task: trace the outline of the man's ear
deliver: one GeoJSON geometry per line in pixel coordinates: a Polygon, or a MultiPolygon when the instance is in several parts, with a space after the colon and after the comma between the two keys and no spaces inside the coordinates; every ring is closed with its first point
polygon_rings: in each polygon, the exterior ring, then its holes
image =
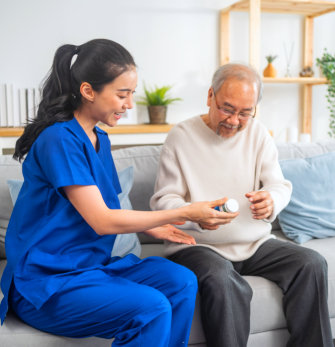
{"type": "Polygon", "coordinates": [[[92,87],[90,83],[86,82],[83,82],[80,87],[80,92],[83,98],[90,102],[94,102],[95,92],[92,87]]]}
{"type": "Polygon", "coordinates": [[[214,91],[212,87],[211,86],[208,92],[207,102],[207,106],[210,107],[211,105],[212,98],[214,94],[214,91]]]}

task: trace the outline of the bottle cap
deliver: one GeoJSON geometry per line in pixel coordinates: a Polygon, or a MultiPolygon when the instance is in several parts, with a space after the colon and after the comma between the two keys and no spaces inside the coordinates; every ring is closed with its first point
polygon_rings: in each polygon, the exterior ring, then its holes
{"type": "Polygon", "coordinates": [[[234,213],[238,211],[239,210],[239,206],[238,202],[234,199],[230,199],[228,200],[227,200],[225,204],[225,208],[227,212],[234,213]]]}

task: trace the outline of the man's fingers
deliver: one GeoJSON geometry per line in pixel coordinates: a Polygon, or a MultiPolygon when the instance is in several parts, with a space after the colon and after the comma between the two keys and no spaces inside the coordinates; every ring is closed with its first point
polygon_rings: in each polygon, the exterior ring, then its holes
{"type": "Polygon", "coordinates": [[[266,191],[254,191],[252,192],[246,193],[245,195],[249,200],[249,201],[254,203],[259,202],[260,202],[269,198],[269,193],[266,191]]]}

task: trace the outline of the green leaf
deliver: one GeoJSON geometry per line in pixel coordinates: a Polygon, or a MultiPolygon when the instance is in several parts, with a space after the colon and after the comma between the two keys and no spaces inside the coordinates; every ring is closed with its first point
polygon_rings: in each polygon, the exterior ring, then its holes
{"type": "Polygon", "coordinates": [[[145,96],[141,97],[137,103],[141,105],[153,106],[158,105],[164,105],[162,106],[168,105],[177,101],[181,101],[183,99],[179,98],[172,98],[168,97],[167,93],[169,92],[172,87],[172,86],[167,85],[160,87],[159,88],[156,84],[154,88],[147,88],[145,84],[144,85],[144,90],[145,96]]]}
{"type": "Polygon", "coordinates": [[[323,74],[327,79],[329,83],[327,88],[327,92],[326,99],[328,103],[328,108],[330,112],[329,129],[331,130],[327,133],[331,138],[335,138],[335,123],[333,119],[335,116],[335,55],[328,52],[325,47],[322,57],[316,59],[316,63],[320,68],[323,74]]]}

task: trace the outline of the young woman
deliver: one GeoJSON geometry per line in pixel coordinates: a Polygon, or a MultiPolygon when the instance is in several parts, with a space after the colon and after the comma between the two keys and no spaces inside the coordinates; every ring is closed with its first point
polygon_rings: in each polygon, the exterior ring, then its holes
{"type": "Polygon", "coordinates": [[[24,160],[23,167],[24,182],[12,214],[6,236],[7,265],[1,282],[4,297],[0,309],[2,322],[10,306],[24,322],[44,331],[65,336],[78,337],[96,336],[115,339],[112,346],[187,346],[198,283],[192,272],[181,266],[159,257],[151,257],[142,260],[131,254],[123,258],[110,256],[117,233],[143,232],[162,239],[194,245],[194,239],[168,223],[182,223],[187,220],[214,225],[224,217],[212,207],[222,204],[224,200],[193,204],[179,209],[151,212],[121,210],[118,197],[121,190],[110,149],[110,144],[107,134],[96,126],[99,121],[110,126],[115,126],[125,110],[132,107],[132,97],[138,80],[134,60],[127,50],[113,41],[100,39],[90,41],[80,46],[64,45],[57,50],[51,71],[45,82],[36,120],[27,125],[21,138],[17,141],[14,158],[24,160]]]}

